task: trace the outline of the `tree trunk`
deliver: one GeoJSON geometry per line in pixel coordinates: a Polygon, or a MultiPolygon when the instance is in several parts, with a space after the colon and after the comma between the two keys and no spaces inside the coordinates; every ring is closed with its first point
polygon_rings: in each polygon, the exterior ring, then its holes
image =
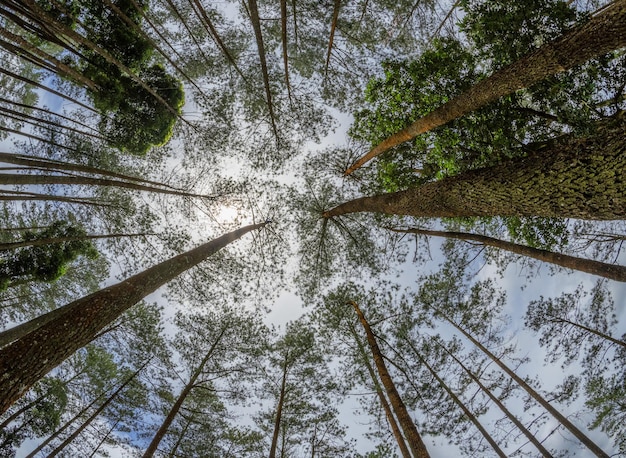
{"type": "Polygon", "coordinates": [[[354,212],[374,212],[421,217],[527,216],[558,217],[597,220],[613,220],[626,218],[626,144],[624,140],[624,112],[618,115],[619,121],[598,126],[595,134],[583,139],[569,139],[545,152],[530,154],[526,157],[507,161],[494,166],[469,171],[415,188],[393,193],[355,199],[323,213],[326,218],[354,212]]]}
{"type": "Polygon", "coordinates": [[[558,421],[567,429],[596,456],[606,458],[610,456],[604,452],[590,439],[563,415],[547,401],[527,383],[507,366],[498,358],[466,331],[446,315],[440,310],[435,308],[434,311],[453,326],[503,370],[508,375],[526,391],[530,397],[543,407],[558,421]]]}
{"type": "Polygon", "coordinates": [[[550,263],[563,267],[600,276],[618,281],[626,282],[626,266],[622,266],[548,251],[501,240],[483,235],[459,232],[437,231],[417,229],[390,229],[395,232],[410,233],[431,236],[442,237],[467,241],[474,241],[484,245],[506,250],[513,253],[550,263]]]}
{"type": "Polygon", "coordinates": [[[0,162],[4,162],[17,165],[23,165],[29,167],[40,167],[52,170],[70,171],[116,178],[123,180],[147,184],[149,185],[158,186],[178,191],[181,191],[168,185],[160,182],[148,180],[143,178],[85,165],[54,160],[42,157],[10,153],[0,153],[0,162]]]}
{"type": "Polygon", "coordinates": [[[96,418],[100,415],[100,414],[122,391],[149,363],[151,359],[149,359],[121,385],[95,410],[89,418],[85,421],[69,436],[47,456],[49,458],[54,457],[59,453],[70,443],[96,418]]]}
{"type": "Polygon", "coordinates": [[[224,327],[211,346],[209,350],[202,360],[197,368],[192,375],[189,381],[183,389],[161,425],[144,453],[143,458],[147,458],[152,457],[157,450],[160,443],[174,420],[187,397],[195,386],[197,379],[201,375],[205,365],[209,360],[218,344],[229,327],[224,327]]]}
{"type": "Polygon", "coordinates": [[[388,401],[381,388],[379,380],[374,371],[371,365],[364,348],[355,329],[351,326],[351,332],[359,349],[363,362],[370,376],[375,387],[376,392],[384,411],[403,458],[411,458],[411,455],[408,449],[404,438],[389,405],[388,401]]]}
{"type": "Polygon", "coordinates": [[[443,388],[457,406],[463,411],[465,415],[480,432],[490,445],[498,456],[502,458],[507,458],[507,456],[501,449],[491,436],[485,429],[476,417],[448,386],[445,382],[420,354],[413,349],[420,362],[424,365],[431,374],[437,381],[439,385],[443,388]]]}
{"type": "MultiPolygon", "coordinates": [[[[536,437],[510,412],[497,396],[494,395],[489,388],[485,386],[475,374],[468,368],[450,351],[444,345],[438,344],[465,372],[496,405],[506,416],[524,435],[537,449],[541,453],[544,458],[553,458],[552,454],[548,451],[536,437]]],[[[409,344],[412,348],[412,344],[409,341],[409,344]]]]}
{"type": "Polygon", "coordinates": [[[332,18],[331,25],[327,55],[325,66],[325,74],[327,75],[331,57],[334,39],[335,32],[340,9],[341,5],[341,0],[335,0],[332,18]]]}
{"type": "Polygon", "coordinates": [[[371,349],[373,356],[381,381],[387,392],[388,397],[406,437],[408,443],[415,458],[427,458],[430,456],[396,388],[386,367],[383,356],[377,343],[375,336],[368,323],[364,315],[355,301],[348,302],[354,309],[358,316],[359,320],[364,328],[367,336],[368,343],[371,349]]]}
{"type": "Polygon", "coordinates": [[[280,0],[281,20],[281,33],[282,51],[283,61],[285,76],[285,82],[287,90],[290,103],[292,103],[292,98],[290,81],[289,76],[288,58],[287,39],[287,0],[280,0]]]}
{"type": "Polygon", "coordinates": [[[276,453],[279,434],[281,423],[282,412],[286,391],[286,387],[288,368],[288,354],[285,359],[278,404],[277,406],[275,422],[272,440],[269,454],[269,458],[276,458],[276,453]]]}
{"type": "Polygon", "coordinates": [[[0,201],[54,201],[78,204],[82,205],[106,207],[114,208],[117,205],[102,202],[95,198],[85,197],[78,197],[74,198],[62,196],[56,196],[27,192],[15,191],[0,191],[0,201]]]}
{"type": "Polygon", "coordinates": [[[163,189],[151,186],[144,185],[133,182],[127,182],[113,179],[78,176],[48,175],[18,174],[0,174],[0,185],[43,185],[50,184],[110,186],[122,188],[180,196],[189,197],[209,198],[214,199],[214,197],[169,189],[163,189]]]}
{"type": "Polygon", "coordinates": [[[462,94],[454,98],[422,118],[384,140],[346,170],[345,175],[348,175],[368,161],[391,148],[464,115],[513,92],[530,86],[550,76],[567,70],[592,58],[626,46],[626,0],[616,0],[586,23],[567,32],[553,42],[544,45],[514,63],[503,68],[475,85],[462,94]]]}
{"type": "Polygon", "coordinates": [[[196,248],[167,260],[124,281],[72,302],[64,307],[65,313],[6,347],[0,350],[0,374],[3,374],[0,386],[0,413],[6,411],[29,387],[81,347],[89,343],[98,332],[116,319],[124,312],[143,298],[188,269],[196,265],[225,246],[251,231],[264,227],[267,223],[260,223],[235,230],[196,248]]]}
{"type": "Polygon", "coordinates": [[[68,237],[58,237],[29,240],[25,240],[13,242],[0,243],[0,251],[6,251],[13,250],[18,248],[36,246],[76,241],[94,240],[111,238],[134,237],[144,237],[150,235],[154,235],[156,234],[140,233],[129,234],[119,233],[120,234],[96,235],[88,235],[68,237]]]}
{"type": "Polygon", "coordinates": [[[622,340],[619,340],[609,335],[603,333],[599,331],[588,327],[578,323],[573,322],[564,318],[552,316],[547,321],[553,322],[557,322],[567,324],[571,326],[576,327],[580,329],[604,339],[614,344],[624,347],[626,347],[626,342],[622,340]]]}
{"type": "Polygon", "coordinates": [[[279,137],[276,124],[269,77],[262,34],[258,8],[256,0],[248,0],[249,11],[257,45],[266,95],[266,101],[268,108],[272,129],[277,141],[279,137]]]}

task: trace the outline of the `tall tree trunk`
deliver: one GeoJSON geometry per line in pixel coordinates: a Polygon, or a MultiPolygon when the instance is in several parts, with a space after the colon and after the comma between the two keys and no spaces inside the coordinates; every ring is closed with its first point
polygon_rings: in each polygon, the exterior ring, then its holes
{"type": "Polygon", "coordinates": [[[422,118],[384,140],[346,170],[345,175],[348,175],[368,161],[391,148],[464,115],[513,92],[530,86],[550,76],[567,70],[592,58],[626,46],[626,0],[616,0],[586,23],[567,32],[554,41],[546,44],[517,61],[501,69],[422,118]]]}
{"type": "Polygon", "coordinates": [[[39,451],[40,451],[54,440],[62,433],[72,425],[77,419],[81,417],[95,405],[107,393],[103,392],[94,399],[86,406],[60,427],[52,434],[41,443],[30,453],[25,458],[34,458],[39,451]]]}
{"type": "Polygon", "coordinates": [[[193,373],[189,381],[183,389],[161,425],[144,453],[143,458],[147,458],[152,457],[157,450],[160,443],[174,420],[187,397],[196,385],[197,380],[202,373],[205,366],[213,354],[215,349],[228,329],[228,327],[223,327],[216,339],[212,344],[209,350],[193,373]]]}
{"type": "Polygon", "coordinates": [[[127,378],[122,385],[121,385],[94,411],[90,417],[86,420],[69,436],[48,455],[48,458],[55,457],[59,453],[81,433],[86,427],[90,425],[93,420],[98,417],[103,410],[110,405],[129,383],[136,378],[141,371],[148,365],[151,360],[150,358],[136,371],[127,378]]]}
{"type": "Polygon", "coordinates": [[[376,392],[384,411],[403,458],[411,458],[406,442],[402,434],[385,395],[380,384],[380,382],[373,369],[368,358],[364,347],[355,329],[351,325],[350,329],[351,333],[357,344],[363,363],[366,368],[375,387],[376,392]]]}
{"type": "Polygon", "coordinates": [[[400,229],[390,228],[393,232],[407,233],[411,233],[430,236],[442,237],[467,241],[474,241],[484,245],[506,250],[513,253],[550,263],[563,267],[600,276],[618,281],[626,282],[626,266],[622,266],[553,252],[522,245],[478,234],[460,232],[438,231],[420,229],[416,228],[406,229],[400,229]]]}
{"type": "Polygon", "coordinates": [[[91,107],[77,100],[37,82],[10,71],[1,67],[0,68],[0,73],[1,73],[25,83],[43,90],[52,94],[60,97],[85,109],[94,113],[98,114],[98,111],[91,107]]]}
{"type": "Polygon", "coordinates": [[[618,115],[619,120],[597,126],[595,134],[583,139],[567,138],[561,143],[542,153],[532,153],[525,157],[507,161],[494,166],[469,171],[415,188],[403,191],[352,200],[323,213],[326,218],[359,211],[422,217],[520,216],[560,217],[595,220],[607,220],[622,219],[626,218],[626,144],[624,140],[624,112],[618,115]]]}
{"type": "Polygon", "coordinates": [[[449,387],[445,382],[412,345],[411,346],[419,360],[437,381],[439,385],[443,388],[457,406],[463,411],[465,415],[480,432],[490,445],[498,456],[502,458],[507,458],[507,455],[503,452],[499,446],[481,424],[476,417],[449,387]]]}
{"type": "Polygon", "coordinates": [[[150,235],[154,235],[156,234],[142,233],[134,233],[130,234],[118,233],[120,234],[96,235],[88,235],[69,237],[59,237],[49,238],[30,240],[26,240],[15,242],[0,243],[0,251],[7,251],[23,247],[36,246],[41,246],[51,244],[75,241],[92,240],[112,238],[133,237],[144,237],[150,235]]]}
{"type": "Polygon", "coordinates": [[[391,404],[395,412],[406,438],[410,448],[415,458],[427,458],[430,456],[413,421],[410,416],[396,388],[386,367],[383,356],[377,343],[376,338],[367,321],[364,315],[355,301],[348,302],[354,309],[366,333],[368,342],[382,383],[386,390],[391,404]]]}
{"type": "Polygon", "coordinates": [[[51,170],[60,171],[70,171],[104,176],[116,178],[123,180],[136,182],[171,189],[177,191],[181,190],[160,182],[153,181],[138,177],[81,164],[71,163],[60,161],[42,157],[25,155],[24,154],[4,153],[0,152],[0,162],[3,162],[31,167],[40,167],[51,170]]]}
{"type": "MultiPolygon", "coordinates": [[[[553,458],[552,454],[545,448],[542,444],[506,407],[497,396],[495,396],[489,388],[485,386],[477,376],[467,367],[447,348],[443,345],[437,342],[440,347],[451,357],[480,388],[494,403],[506,416],[524,435],[537,449],[544,458],[553,458]]],[[[411,342],[406,342],[412,347],[411,342]]]]}
{"type": "Polygon", "coordinates": [[[104,178],[99,178],[80,176],[52,175],[16,174],[0,173],[0,185],[44,185],[48,184],[67,185],[84,185],[109,186],[165,194],[187,197],[209,198],[214,200],[214,196],[202,195],[170,189],[163,189],[156,187],[144,185],[138,183],[104,178]]]}
{"type": "Polygon", "coordinates": [[[55,196],[28,192],[16,191],[0,191],[0,201],[54,201],[78,204],[92,206],[110,207],[113,208],[118,206],[116,205],[102,202],[95,198],[85,197],[78,197],[74,198],[62,196],[55,196]]]}
{"type": "Polygon", "coordinates": [[[610,456],[603,451],[590,439],[536,391],[496,356],[442,311],[436,308],[432,308],[436,313],[460,332],[487,356],[527,392],[529,396],[544,408],[594,454],[599,457],[608,458],[610,456]]]}
{"type": "Polygon", "coordinates": [[[272,129],[277,142],[279,138],[276,124],[270,84],[270,80],[268,71],[262,34],[259,14],[256,0],[248,0],[248,4],[250,16],[254,31],[259,55],[266,96],[266,101],[268,108],[272,129]]]}
{"type": "Polygon", "coordinates": [[[283,61],[285,76],[285,82],[287,90],[290,103],[292,103],[292,98],[290,81],[289,77],[288,56],[287,29],[287,0],[280,0],[281,20],[281,35],[282,49],[283,61]]]}
{"type": "Polygon", "coordinates": [[[98,332],[116,319],[124,312],[143,298],[174,278],[249,232],[263,227],[268,223],[259,223],[235,230],[196,248],[172,258],[114,285],[75,301],[64,307],[65,313],[6,347],[0,350],[0,372],[3,376],[0,385],[0,413],[5,411],[34,383],[80,348],[89,343],[98,332]]]}
{"type": "Polygon", "coordinates": [[[269,454],[269,458],[276,458],[276,453],[278,441],[279,433],[281,425],[282,412],[286,393],[286,388],[288,369],[288,353],[285,358],[282,377],[278,403],[276,411],[275,421],[272,439],[269,454]]]}
{"type": "Polygon", "coordinates": [[[325,66],[325,74],[327,75],[331,57],[337,23],[338,18],[341,5],[341,0],[335,0],[334,5],[329,38],[329,41],[325,66]]]}
{"type": "Polygon", "coordinates": [[[622,340],[619,340],[611,336],[601,332],[597,330],[569,320],[560,317],[547,315],[548,317],[547,321],[567,324],[580,329],[597,336],[619,346],[626,347],[626,342],[622,340]]]}

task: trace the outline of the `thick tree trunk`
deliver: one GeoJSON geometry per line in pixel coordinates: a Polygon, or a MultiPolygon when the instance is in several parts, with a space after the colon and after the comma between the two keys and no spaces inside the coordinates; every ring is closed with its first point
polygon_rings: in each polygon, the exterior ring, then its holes
{"type": "Polygon", "coordinates": [[[99,291],[69,304],[64,307],[65,313],[4,348],[0,352],[0,412],[4,412],[14,402],[34,383],[76,351],[91,341],[98,332],[116,319],[124,312],[143,298],[188,269],[196,265],[225,246],[251,231],[264,227],[267,223],[262,223],[244,227],[224,235],[201,246],[172,258],[127,279],[122,282],[99,291]]]}
{"type": "Polygon", "coordinates": [[[276,453],[278,441],[279,433],[281,425],[282,412],[286,393],[286,388],[288,369],[288,354],[285,358],[282,377],[278,403],[276,411],[275,421],[272,439],[269,454],[269,458],[276,458],[276,453]]]}
{"type": "Polygon", "coordinates": [[[381,381],[387,392],[389,399],[408,442],[410,448],[415,458],[427,458],[430,456],[413,421],[410,416],[396,388],[386,367],[383,356],[377,343],[375,336],[368,323],[364,315],[355,301],[348,302],[354,309],[358,316],[359,320],[364,328],[367,336],[368,343],[371,349],[373,356],[381,381]]]}
{"type": "Polygon", "coordinates": [[[353,164],[344,174],[348,175],[368,161],[391,148],[473,111],[510,93],[530,86],[550,76],[567,70],[592,58],[626,46],[626,0],[616,0],[584,24],[569,31],[553,42],[546,44],[514,63],[500,70],[404,129],[386,139],[353,164]]]}
{"type": "Polygon", "coordinates": [[[156,234],[143,233],[127,234],[122,233],[118,234],[98,235],[88,235],[68,237],[57,237],[29,240],[25,240],[13,242],[0,243],[0,251],[6,251],[24,247],[38,246],[42,246],[50,244],[55,244],[67,242],[104,239],[112,238],[135,237],[144,237],[150,235],[154,235],[156,234]]]}
{"type": "Polygon", "coordinates": [[[626,266],[622,266],[553,252],[547,250],[539,249],[501,240],[483,235],[459,232],[439,231],[426,230],[414,228],[410,229],[395,229],[390,229],[395,232],[408,233],[413,233],[423,235],[449,238],[467,241],[474,241],[484,245],[506,250],[513,253],[550,263],[563,267],[600,276],[618,281],[626,282],[626,266]]]}
{"type": "Polygon", "coordinates": [[[466,331],[446,315],[440,309],[434,309],[436,313],[453,326],[494,362],[499,367],[528,393],[528,395],[545,409],[594,454],[599,457],[609,458],[609,455],[604,452],[590,439],[563,415],[511,369],[466,331]]]}
{"type": "Polygon", "coordinates": [[[330,62],[334,40],[334,37],[336,29],[339,14],[341,6],[341,0],[335,0],[334,5],[332,18],[329,39],[329,41],[325,66],[325,74],[327,74],[330,62]]]}
{"type": "Polygon", "coordinates": [[[228,328],[224,327],[221,331],[200,363],[193,373],[189,381],[183,389],[161,425],[144,453],[143,458],[147,458],[152,457],[157,450],[160,443],[174,420],[187,397],[196,385],[197,380],[202,373],[206,364],[210,359],[213,354],[215,349],[228,328]]]}
{"type": "Polygon", "coordinates": [[[624,113],[619,113],[617,122],[597,126],[596,133],[586,138],[576,139],[569,138],[549,151],[531,154],[526,157],[503,162],[495,166],[470,171],[408,190],[352,200],[323,213],[325,218],[356,212],[374,212],[421,217],[527,216],[560,217],[594,220],[613,220],[626,218],[626,143],[624,139],[624,113]]]}

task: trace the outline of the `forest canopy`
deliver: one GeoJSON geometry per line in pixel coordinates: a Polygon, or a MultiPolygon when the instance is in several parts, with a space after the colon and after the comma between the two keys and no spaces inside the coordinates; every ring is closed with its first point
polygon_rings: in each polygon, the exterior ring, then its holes
{"type": "Polygon", "coordinates": [[[0,456],[346,457],[350,458],[482,456],[617,456],[626,453],[626,256],[622,250],[626,235],[626,0],[456,0],[323,0],[212,2],[199,0],[5,0],[0,7],[0,361],[0,456]]]}

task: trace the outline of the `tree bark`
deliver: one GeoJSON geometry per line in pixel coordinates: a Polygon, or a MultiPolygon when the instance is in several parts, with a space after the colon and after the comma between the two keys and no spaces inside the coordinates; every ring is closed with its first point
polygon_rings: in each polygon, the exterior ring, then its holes
{"type": "Polygon", "coordinates": [[[580,139],[568,138],[543,153],[532,153],[525,157],[507,161],[494,166],[469,171],[408,190],[352,200],[323,213],[324,218],[356,212],[374,212],[421,217],[527,216],[558,217],[592,220],[613,220],[626,218],[626,144],[624,140],[624,112],[618,115],[618,121],[597,126],[596,132],[588,137],[580,139]]]}
{"type": "Polygon", "coordinates": [[[626,282],[626,266],[622,266],[553,252],[522,245],[478,234],[474,234],[461,232],[437,231],[419,229],[415,228],[405,230],[390,228],[393,232],[410,233],[431,236],[442,237],[467,241],[475,241],[485,246],[489,246],[505,250],[517,254],[557,265],[563,267],[600,276],[622,282],[626,282]]]}
{"type": "Polygon", "coordinates": [[[427,458],[430,456],[413,421],[410,416],[396,388],[386,367],[383,356],[377,343],[375,336],[368,323],[364,315],[355,301],[348,302],[354,309],[366,333],[368,342],[382,383],[386,390],[391,404],[395,412],[401,427],[405,435],[410,448],[415,458],[427,458]]]}
{"type": "Polygon", "coordinates": [[[329,41],[325,66],[325,73],[327,76],[334,41],[334,37],[338,18],[341,5],[341,0],[335,0],[334,5],[329,38],[329,41]]]}
{"type": "Polygon", "coordinates": [[[29,240],[25,240],[14,242],[0,243],[0,251],[5,251],[12,250],[23,247],[38,246],[75,241],[94,240],[111,238],[134,237],[144,237],[150,235],[154,235],[156,234],[142,233],[136,233],[130,234],[118,233],[120,234],[96,235],[88,235],[69,237],[58,237],[29,240]]]}
{"type": "Polygon", "coordinates": [[[544,45],[514,63],[503,68],[475,85],[462,94],[454,98],[422,118],[384,140],[346,170],[345,175],[348,175],[368,161],[391,148],[473,111],[510,93],[530,86],[550,76],[567,70],[592,58],[626,46],[626,0],[616,0],[586,23],[567,32],[554,41],[544,45]]]}
{"type": "Polygon", "coordinates": [[[504,371],[508,375],[526,391],[528,395],[545,409],[595,455],[599,457],[608,458],[610,456],[603,451],[590,439],[563,415],[511,369],[466,331],[457,324],[442,311],[438,309],[434,308],[435,312],[454,327],[460,332],[504,371]]]}
{"type": "Polygon", "coordinates": [[[89,343],[98,332],[143,298],[188,269],[196,265],[225,246],[251,231],[264,227],[267,223],[259,223],[235,230],[185,253],[181,254],[154,266],[120,283],[111,286],[73,302],[63,308],[65,312],[45,325],[0,350],[0,413],[6,411],[29,387],[81,347],[89,343]]]}

